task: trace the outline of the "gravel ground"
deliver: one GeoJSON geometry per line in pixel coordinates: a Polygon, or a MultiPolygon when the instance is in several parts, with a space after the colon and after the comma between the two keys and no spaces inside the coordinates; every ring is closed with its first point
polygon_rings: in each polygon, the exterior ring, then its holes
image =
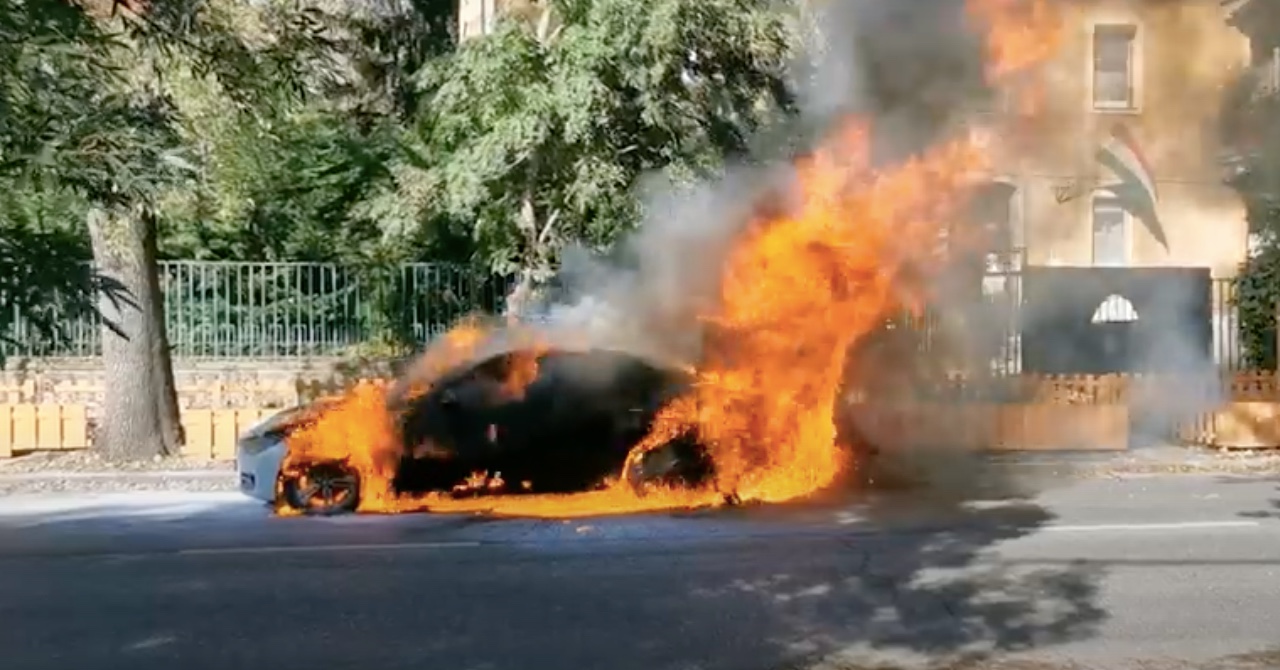
{"type": "Polygon", "coordinates": [[[237,490],[236,480],[230,472],[220,478],[206,477],[193,477],[108,475],[103,477],[77,478],[0,479],[0,497],[11,494],[104,493],[116,493],[138,491],[220,492],[237,490]]]}
{"type": "Polygon", "coordinates": [[[1058,462],[1071,465],[1076,473],[1083,476],[1100,476],[1130,474],[1184,474],[1209,473],[1242,474],[1280,474],[1280,450],[1215,450],[1174,446],[1153,446],[1133,449],[1125,452],[1082,458],[1079,463],[1073,463],[1071,456],[1048,455],[1043,457],[1029,455],[1014,457],[1027,465],[1034,465],[1041,459],[1047,463],[1058,462]]]}
{"type": "MultiPolygon", "coordinates": [[[[73,492],[80,493],[136,491],[146,490],[219,491],[237,490],[233,462],[167,458],[122,463],[106,461],[92,452],[51,452],[26,455],[0,461],[0,494],[73,492]]],[[[1124,453],[1050,454],[1021,454],[992,456],[987,461],[1001,467],[1012,467],[1046,477],[1083,477],[1196,473],[1249,474],[1280,474],[1280,451],[1215,451],[1169,446],[1138,448],[1124,453]]]]}
{"type": "Polygon", "coordinates": [[[180,471],[211,471],[216,470],[230,472],[234,470],[234,461],[213,461],[180,457],[160,457],[146,460],[123,462],[108,462],[93,451],[66,451],[62,452],[41,452],[0,460],[0,476],[39,473],[86,473],[90,472],[133,473],[180,471]]]}
{"type": "Polygon", "coordinates": [[[96,493],[140,491],[234,491],[237,487],[234,462],[200,460],[177,457],[169,457],[127,462],[109,462],[91,451],[35,453],[0,461],[0,495],[20,493],[96,493]]]}

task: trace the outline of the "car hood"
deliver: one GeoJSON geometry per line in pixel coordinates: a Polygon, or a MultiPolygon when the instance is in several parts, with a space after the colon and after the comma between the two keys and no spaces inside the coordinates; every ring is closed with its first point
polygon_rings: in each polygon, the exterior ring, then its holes
{"type": "Polygon", "coordinates": [[[269,416],[252,425],[241,434],[241,439],[249,439],[261,437],[271,433],[285,431],[313,416],[333,401],[320,400],[306,403],[287,408],[269,416]]]}

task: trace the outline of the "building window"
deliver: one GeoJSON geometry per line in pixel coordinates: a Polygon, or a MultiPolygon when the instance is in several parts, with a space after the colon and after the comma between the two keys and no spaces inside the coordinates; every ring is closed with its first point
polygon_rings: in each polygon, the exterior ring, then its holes
{"type": "Polygon", "coordinates": [[[1129,217],[1117,198],[1109,196],[1101,196],[1094,199],[1092,206],[1092,217],[1093,265],[1098,266],[1125,266],[1129,265],[1128,240],[1129,217]]]}
{"type": "Polygon", "coordinates": [[[1253,99],[1255,100],[1272,97],[1280,90],[1280,47],[1275,47],[1268,52],[1263,52],[1260,48],[1256,51],[1265,54],[1265,58],[1259,59],[1255,53],[1254,71],[1257,78],[1257,85],[1254,91],[1253,99]]]}
{"type": "Polygon", "coordinates": [[[1136,27],[1131,25],[1097,25],[1094,30],[1093,45],[1093,107],[1100,109],[1132,109],[1136,107],[1135,82],[1136,27]]]}
{"type": "Polygon", "coordinates": [[[1022,269],[1022,250],[1016,246],[1017,242],[1015,209],[1014,205],[1017,189],[1015,185],[1002,181],[992,181],[978,191],[972,204],[971,213],[982,243],[981,259],[973,259],[981,262],[981,291],[986,298],[993,299],[999,296],[1010,297],[1013,289],[1009,277],[1022,269]]]}
{"type": "Polygon", "coordinates": [[[986,272],[997,273],[1017,271],[1019,264],[1013,204],[1017,191],[1013,185],[1003,182],[993,182],[979,194],[976,204],[977,219],[981,227],[986,250],[985,257],[986,272]]]}

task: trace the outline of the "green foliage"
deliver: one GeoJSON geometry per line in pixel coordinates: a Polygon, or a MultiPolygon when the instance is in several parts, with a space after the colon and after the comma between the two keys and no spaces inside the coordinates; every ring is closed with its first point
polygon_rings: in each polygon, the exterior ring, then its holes
{"type": "Polygon", "coordinates": [[[391,138],[383,131],[364,133],[339,115],[306,110],[271,117],[245,118],[218,131],[209,147],[200,182],[184,192],[171,194],[166,209],[164,255],[175,258],[261,260],[357,261],[362,250],[381,240],[381,232],[366,221],[360,221],[352,210],[372,185],[387,178],[386,161],[391,149],[391,138]]]}
{"type": "Polygon", "coordinates": [[[0,203],[0,366],[6,344],[20,344],[15,338],[25,336],[65,341],[68,335],[66,328],[67,323],[94,313],[93,292],[95,281],[88,265],[74,260],[88,256],[86,240],[79,230],[43,226],[40,217],[44,213],[31,211],[32,198],[24,199],[12,192],[7,192],[0,203]],[[21,317],[28,332],[13,332],[14,315],[21,317]]]}
{"type": "Polygon", "coordinates": [[[161,72],[179,65],[188,68],[196,78],[216,82],[223,96],[223,105],[233,112],[252,112],[279,99],[302,98],[319,93],[338,67],[329,58],[334,43],[327,30],[331,17],[315,6],[275,0],[256,6],[224,0],[167,0],[163,2],[146,2],[144,13],[120,11],[113,26],[129,37],[134,56],[153,60],[161,72]]]}
{"type": "MultiPolygon", "coordinates": [[[[222,98],[222,117],[252,118],[254,111],[295,99],[314,82],[303,75],[315,74],[303,56],[317,52],[323,44],[315,12],[294,11],[277,24],[284,27],[273,39],[255,40],[246,34],[243,18],[229,11],[236,3],[175,2],[153,3],[148,14],[109,13],[106,2],[83,6],[66,0],[0,0],[0,98],[0,185],[7,197],[0,205],[0,237],[5,241],[0,266],[6,280],[0,287],[0,333],[9,336],[14,315],[38,337],[56,335],[51,325],[68,321],[93,306],[103,280],[85,274],[89,255],[84,217],[90,207],[115,209],[134,217],[165,218],[165,207],[181,200],[173,194],[191,191],[205,165],[200,145],[182,131],[190,129],[167,88],[165,74],[184,72],[215,87],[222,98]]],[[[306,169],[315,169],[319,161],[307,161],[306,169]]],[[[283,167],[299,169],[297,161],[283,167]]]]}
{"type": "MultiPolygon", "coordinates": [[[[0,224],[0,339],[17,336],[59,337],[62,323],[93,309],[95,280],[84,263],[88,243],[81,224],[71,227],[65,217],[83,215],[90,192],[114,196],[101,177],[112,141],[95,132],[91,120],[132,111],[127,102],[102,94],[102,80],[113,75],[109,53],[116,45],[94,25],[77,5],[55,0],[0,0],[0,94],[0,224]],[[29,327],[29,333],[15,333],[11,329],[16,315],[29,327]]],[[[127,177],[116,186],[130,187],[127,177]]]]}
{"type": "Polygon", "coordinates": [[[435,59],[450,52],[454,45],[454,3],[435,0],[408,0],[407,11],[347,13],[332,23],[341,35],[335,48],[351,63],[350,76],[332,83],[325,97],[339,99],[338,105],[347,114],[364,123],[376,123],[389,118],[399,121],[411,118],[418,112],[424,93],[415,80],[416,74],[435,59]]]}
{"type": "Polygon", "coordinates": [[[1258,98],[1254,94],[1260,83],[1255,72],[1247,72],[1240,82],[1226,91],[1222,131],[1229,145],[1236,145],[1238,153],[1238,171],[1229,182],[1241,196],[1247,208],[1249,229],[1259,244],[1254,255],[1241,265],[1235,299],[1240,321],[1240,333],[1247,366],[1254,368],[1277,369],[1277,309],[1280,305],[1280,159],[1280,96],[1271,95],[1258,98]]]}
{"type": "Polygon", "coordinates": [[[1241,343],[1245,354],[1245,365],[1251,368],[1277,369],[1277,314],[1280,309],[1280,207],[1268,204],[1263,199],[1246,195],[1250,203],[1250,225],[1257,233],[1260,244],[1256,253],[1243,264],[1238,277],[1234,301],[1239,315],[1241,343]]]}
{"type": "Polygon", "coordinates": [[[194,68],[171,65],[167,83],[183,113],[184,136],[202,157],[200,178],[188,188],[169,193],[163,215],[162,253],[167,257],[250,260],[336,261],[357,265],[375,264],[390,253],[402,261],[450,259],[460,254],[434,242],[424,226],[410,239],[386,236],[384,220],[400,220],[407,210],[396,199],[385,197],[395,182],[388,162],[395,149],[403,118],[416,110],[420,95],[411,74],[451,46],[447,4],[420,0],[410,4],[409,11],[384,14],[362,12],[315,14],[312,20],[323,29],[311,42],[275,34],[289,23],[268,20],[285,3],[271,4],[260,14],[239,6],[242,16],[230,24],[253,24],[269,43],[293,44],[295,65],[290,76],[306,82],[299,94],[263,95],[250,108],[228,109],[224,102],[225,81],[194,68]]]}
{"type": "MultiPolygon", "coordinates": [[[[77,294],[71,287],[89,254],[83,222],[89,206],[117,208],[158,221],[161,256],[184,259],[339,262],[386,286],[388,269],[413,261],[471,262],[504,275],[524,272],[546,277],[566,243],[604,248],[643,216],[634,188],[640,176],[656,171],[680,183],[719,171],[726,156],[742,155],[753,133],[791,110],[785,70],[793,40],[787,2],[768,0],[554,0],[549,15],[519,11],[487,36],[455,45],[451,2],[409,0],[390,13],[363,3],[209,0],[152,1],[143,15],[122,11],[91,18],[70,0],[0,0],[0,61],[15,64],[0,71],[0,235],[11,241],[0,258],[0,271],[24,283],[0,285],[0,294],[17,291],[27,312],[40,296],[77,294]]],[[[378,317],[389,341],[400,339],[394,310],[408,298],[390,293],[372,297],[386,313],[378,317]]]]}
{"type": "Polygon", "coordinates": [[[643,4],[621,0],[569,0],[551,3],[550,13],[501,20],[494,33],[464,43],[449,59],[423,72],[422,81],[433,92],[407,142],[407,169],[399,178],[400,190],[429,194],[419,202],[470,232],[481,260],[500,273],[534,269],[543,273],[567,241],[602,248],[638,221],[641,211],[632,187],[644,172],[662,171],[678,180],[715,173],[726,156],[745,151],[750,134],[791,105],[783,73],[792,40],[777,3],[751,0],[657,0],[643,4]]]}

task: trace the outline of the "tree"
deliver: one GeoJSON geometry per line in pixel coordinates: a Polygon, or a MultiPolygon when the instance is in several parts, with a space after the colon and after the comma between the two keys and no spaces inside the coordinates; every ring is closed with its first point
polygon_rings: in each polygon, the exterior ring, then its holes
{"type": "Polygon", "coordinates": [[[380,181],[387,178],[386,163],[394,149],[392,129],[381,127],[362,130],[355,121],[340,114],[300,105],[282,109],[261,106],[255,114],[231,115],[210,108],[207,113],[188,98],[184,134],[201,142],[203,155],[194,187],[168,192],[164,206],[164,254],[171,257],[271,261],[289,260],[354,262],[382,241],[381,231],[356,208],[380,181]]]}
{"type": "Polygon", "coordinates": [[[416,194],[423,208],[404,222],[410,226],[435,221],[470,231],[480,260],[498,273],[519,275],[512,308],[552,274],[560,250],[569,242],[602,248],[640,219],[640,204],[631,190],[642,173],[662,170],[678,181],[716,172],[725,158],[746,151],[751,133],[791,106],[784,76],[792,42],[787,16],[766,0],[658,0],[641,4],[627,0],[564,0],[546,3],[506,16],[492,34],[464,42],[453,54],[423,69],[421,83],[430,93],[406,142],[407,159],[396,171],[402,193],[416,194]]]}
{"type": "MultiPolygon", "coordinates": [[[[1249,229],[1253,243],[1250,255],[1240,269],[1235,301],[1239,314],[1242,341],[1247,366],[1274,369],[1277,362],[1277,311],[1280,306],[1280,93],[1274,88],[1272,67],[1259,67],[1246,70],[1236,84],[1226,89],[1220,119],[1223,143],[1230,149],[1227,181],[1240,195],[1246,207],[1249,229]]],[[[1257,53],[1268,53],[1273,46],[1280,46],[1280,20],[1273,3],[1239,3],[1231,22],[1249,37],[1257,53]]]]}
{"type": "Polygon", "coordinates": [[[96,267],[94,276],[80,271],[74,244],[52,231],[14,224],[18,207],[6,207],[9,231],[5,265],[33,268],[25,273],[14,271],[7,295],[17,297],[31,316],[33,300],[42,295],[71,301],[76,308],[87,308],[96,288],[101,288],[98,309],[103,316],[106,383],[114,392],[105,394],[102,446],[112,456],[165,453],[181,443],[181,432],[154,270],[154,238],[137,231],[148,222],[145,206],[157,172],[170,165],[163,105],[123,91],[113,60],[119,45],[80,6],[52,0],[31,0],[17,5],[6,3],[0,16],[6,60],[15,66],[5,72],[1,103],[7,120],[0,134],[0,150],[7,176],[19,185],[77,194],[87,206],[96,267]],[[65,272],[63,280],[47,280],[46,271],[65,272]],[[33,264],[48,263],[47,269],[33,264]]]}
{"type": "Polygon", "coordinates": [[[325,98],[336,101],[334,105],[361,123],[390,120],[401,121],[414,117],[424,96],[413,77],[432,60],[451,51],[455,43],[455,4],[430,0],[387,0],[379,3],[352,3],[358,5],[336,13],[329,25],[336,34],[335,49],[339,60],[346,65],[346,75],[330,82],[325,98]]]}
{"type": "Polygon", "coordinates": [[[37,174],[79,194],[89,204],[86,218],[96,273],[115,290],[99,294],[98,310],[103,319],[103,359],[106,387],[97,444],[110,457],[139,457],[177,452],[183,440],[156,266],[155,219],[154,203],[161,188],[180,177],[187,167],[172,127],[171,108],[163,98],[127,88],[115,75],[116,45],[95,56],[105,61],[58,113],[45,116],[36,136],[43,138],[37,174]]]}
{"type": "Polygon", "coordinates": [[[199,75],[215,80],[235,108],[245,109],[282,95],[305,93],[306,81],[297,56],[323,40],[318,34],[319,14],[306,11],[289,14],[286,29],[257,48],[237,32],[225,5],[194,0],[154,4],[128,3],[120,14],[120,0],[113,0],[110,15],[97,17],[99,31],[114,31],[115,46],[110,55],[123,76],[101,79],[84,115],[52,135],[72,151],[61,179],[73,185],[91,201],[88,223],[95,264],[106,277],[119,284],[133,300],[126,302],[104,298],[98,306],[104,317],[102,354],[107,388],[97,440],[106,454],[121,457],[146,457],[178,453],[183,437],[158,274],[158,204],[165,191],[188,184],[196,167],[189,161],[176,108],[158,76],[160,58],[179,59],[199,75]]]}
{"type": "MultiPolygon", "coordinates": [[[[95,267],[107,285],[119,289],[102,294],[97,307],[103,318],[103,358],[107,386],[97,442],[109,456],[142,457],[176,452],[182,438],[157,270],[158,205],[164,193],[188,184],[194,168],[185,153],[178,115],[158,75],[158,61],[178,53],[198,75],[217,79],[231,103],[245,110],[268,95],[284,95],[305,85],[295,55],[319,40],[308,27],[313,16],[307,12],[295,13],[284,38],[254,47],[236,33],[217,6],[197,1],[121,6],[119,2],[76,3],[56,0],[28,0],[0,7],[0,42],[5,62],[17,65],[4,73],[0,113],[0,156],[4,172],[27,184],[73,193],[84,202],[95,267]]],[[[11,265],[31,264],[31,252],[9,252],[11,265]]]]}
{"type": "Polygon", "coordinates": [[[70,4],[53,0],[0,1],[0,61],[6,64],[0,71],[0,190],[4,194],[0,201],[0,366],[4,359],[5,344],[24,344],[12,341],[15,315],[33,331],[24,335],[59,337],[65,320],[93,311],[94,289],[102,285],[83,263],[83,237],[57,222],[57,215],[82,212],[83,202],[43,169],[56,159],[46,143],[45,130],[80,111],[84,94],[92,85],[99,62],[94,56],[105,44],[82,13],[70,4]]]}
{"type": "Polygon", "coordinates": [[[297,52],[288,57],[301,68],[290,75],[301,83],[289,90],[264,92],[242,109],[227,109],[224,82],[183,64],[181,58],[167,58],[164,80],[180,112],[183,137],[200,157],[195,184],[168,192],[162,210],[162,254],[175,257],[273,261],[277,260],[338,262],[356,270],[356,278],[378,305],[370,313],[374,338],[386,342],[404,337],[400,329],[404,300],[390,287],[399,285],[401,262],[467,259],[471,249],[453,236],[432,236],[424,226],[411,238],[384,236],[383,220],[404,209],[388,167],[405,120],[415,115],[422,95],[412,76],[422,65],[453,47],[449,4],[419,0],[393,0],[374,3],[317,3],[326,13],[311,16],[321,35],[309,43],[276,33],[289,24],[284,20],[267,20],[275,5],[268,3],[262,11],[239,4],[234,22],[246,39],[278,45],[292,41],[297,52]]]}

